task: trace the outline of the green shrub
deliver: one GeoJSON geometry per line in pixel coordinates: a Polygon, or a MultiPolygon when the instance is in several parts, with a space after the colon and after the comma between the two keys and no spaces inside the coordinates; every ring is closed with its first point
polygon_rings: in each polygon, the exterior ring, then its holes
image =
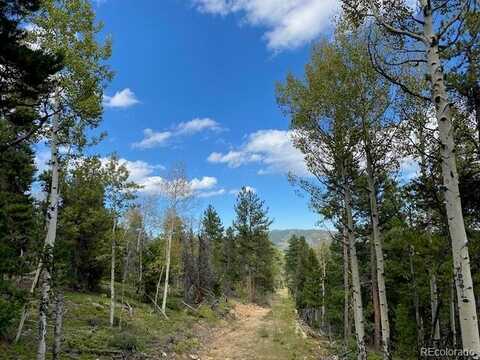
{"type": "Polygon", "coordinates": [[[143,344],[141,343],[140,338],[128,332],[122,332],[115,335],[111,340],[109,344],[111,346],[118,349],[131,352],[139,351],[143,348],[143,344]]]}
{"type": "Polygon", "coordinates": [[[13,324],[19,317],[19,313],[25,301],[24,293],[12,287],[9,283],[0,280],[0,337],[6,337],[8,334],[10,328],[13,324]]]}
{"type": "Polygon", "coordinates": [[[203,319],[207,320],[209,322],[215,322],[217,319],[217,317],[215,313],[211,308],[210,306],[203,304],[198,308],[198,316],[203,319]]]}

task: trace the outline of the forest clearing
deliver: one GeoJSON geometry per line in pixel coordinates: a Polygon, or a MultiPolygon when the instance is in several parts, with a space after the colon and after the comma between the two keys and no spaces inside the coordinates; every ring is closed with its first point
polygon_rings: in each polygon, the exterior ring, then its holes
{"type": "MultiPolygon", "coordinates": [[[[329,359],[330,344],[327,339],[308,337],[299,326],[294,306],[284,288],[274,295],[271,306],[260,306],[231,300],[229,304],[223,302],[215,312],[205,306],[190,307],[183,305],[180,299],[174,299],[169,308],[175,309],[166,321],[151,305],[139,303],[129,297],[127,302],[132,309],[125,309],[124,332],[120,335],[109,330],[105,310],[108,306],[107,297],[94,294],[65,293],[65,334],[68,338],[64,346],[64,359],[92,360],[127,359],[135,360],[148,359],[158,360],[165,359],[232,360],[253,359],[329,359]]],[[[0,346],[0,352],[5,359],[28,360],[34,358],[35,340],[35,329],[32,323],[25,328],[25,341],[13,347],[0,346]]]]}
{"type": "Polygon", "coordinates": [[[480,0],[0,0],[0,359],[13,360],[146,360],[151,359],[230,360],[480,360],[480,0]]]}

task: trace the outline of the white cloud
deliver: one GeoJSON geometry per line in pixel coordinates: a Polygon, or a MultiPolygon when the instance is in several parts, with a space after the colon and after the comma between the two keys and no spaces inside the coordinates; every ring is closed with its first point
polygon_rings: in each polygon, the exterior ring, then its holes
{"type": "Polygon", "coordinates": [[[197,196],[201,198],[205,198],[217,196],[223,195],[227,192],[226,191],[225,189],[221,189],[217,190],[213,190],[211,191],[200,192],[197,196]]]}
{"type": "Polygon", "coordinates": [[[207,160],[212,163],[222,163],[234,168],[251,163],[257,163],[264,166],[260,169],[259,174],[284,173],[292,172],[297,175],[302,176],[310,176],[304,161],[303,154],[293,146],[291,131],[275,130],[261,130],[249,135],[245,144],[238,149],[230,151],[224,154],[216,152],[210,154],[207,160]]]}
{"type": "MultiPolygon", "coordinates": [[[[153,195],[162,195],[164,190],[165,180],[163,177],[155,174],[156,171],[166,169],[161,165],[153,165],[140,160],[132,161],[121,158],[119,162],[126,166],[130,174],[129,179],[130,180],[135,182],[142,187],[139,192],[144,194],[153,195]]],[[[204,176],[201,178],[194,178],[188,182],[193,195],[204,198],[221,195],[227,192],[223,189],[214,189],[218,183],[217,178],[209,176],[204,176]]],[[[102,162],[106,162],[108,159],[102,157],[102,162]]]]}
{"type": "Polygon", "coordinates": [[[190,186],[193,191],[210,189],[214,187],[217,183],[218,182],[216,178],[214,177],[210,177],[206,176],[201,179],[194,178],[194,179],[190,181],[190,186]]]}
{"type": "MultiPolygon", "coordinates": [[[[139,182],[143,181],[151,175],[157,170],[163,170],[166,168],[161,165],[153,165],[141,160],[131,161],[121,158],[123,159],[119,159],[119,163],[125,166],[129,172],[129,177],[130,181],[139,182]]],[[[107,161],[107,159],[102,159],[102,161],[107,161]]]]}
{"type": "MultiPolygon", "coordinates": [[[[200,179],[194,178],[189,181],[189,185],[190,189],[192,195],[203,198],[221,195],[226,193],[226,189],[215,189],[218,181],[215,177],[205,176],[200,179]]],[[[165,183],[165,179],[160,176],[148,176],[138,180],[138,184],[142,186],[140,192],[151,195],[160,195],[160,196],[164,193],[165,183]]]]}
{"type": "Polygon", "coordinates": [[[209,118],[196,118],[187,122],[182,122],[175,127],[170,131],[156,132],[151,129],[144,129],[144,138],[139,142],[132,144],[132,147],[136,148],[145,149],[153,148],[159,146],[165,145],[169,140],[175,137],[191,135],[204,131],[210,130],[211,131],[218,131],[222,130],[218,122],[209,118]]]}
{"type": "Polygon", "coordinates": [[[270,49],[277,51],[299,47],[317,38],[323,30],[329,26],[332,16],[339,11],[339,0],[191,0],[195,6],[200,12],[224,16],[235,13],[240,13],[245,22],[251,25],[266,28],[264,36],[270,49]]]}
{"type": "Polygon", "coordinates": [[[196,118],[192,120],[187,122],[183,122],[179,124],[176,130],[176,135],[187,134],[194,134],[206,130],[220,130],[220,126],[216,121],[209,118],[196,118]]]}
{"type": "Polygon", "coordinates": [[[139,102],[134,93],[128,88],[116,92],[113,96],[109,96],[105,95],[103,100],[104,106],[114,108],[125,108],[130,107],[139,103],[139,102]]]}
{"type": "Polygon", "coordinates": [[[172,133],[168,131],[164,132],[156,132],[148,128],[143,130],[144,138],[139,142],[133,143],[132,146],[134,148],[146,149],[153,148],[159,146],[165,145],[167,141],[172,137],[172,133]]]}

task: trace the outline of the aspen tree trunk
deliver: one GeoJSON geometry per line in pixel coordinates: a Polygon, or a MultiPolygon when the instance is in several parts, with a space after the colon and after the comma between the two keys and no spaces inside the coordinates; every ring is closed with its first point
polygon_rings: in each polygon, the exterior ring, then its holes
{"type": "Polygon", "coordinates": [[[370,268],[371,272],[372,290],[372,300],[374,315],[374,347],[377,351],[380,349],[381,339],[381,323],[380,308],[378,292],[376,264],[375,249],[373,241],[371,241],[371,261],[370,268]]]}
{"type": "Polygon", "coordinates": [[[351,266],[353,308],[355,328],[358,351],[358,360],[367,360],[367,354],[365,344],[365,334],[364,325],[363,306],[361,292],[360,279],[358,261],[356,253],[355,241],[353,227],[352,204],[352,199],[349,186],[345,180],[344,197],[347,225],[347,230],[350,255],[350,268],[351,266]]]}
{"type": "Polygon", "coordinates": [[[349,264],[350,260],[349,255],[349,241],[347,225],[343,227],[343,261],[344,283],[344,339],[346,344],[351,335],[350,314],[350,283],[349,279],[350,275],[350,268],[349,264]]]}
{"type": "Polygon", "coordinates": [[[116,248],[115,233],[117,222],[116,217],[114,220],[112,232],[111,255],[111,270],[110,293],[110,326],[113,327],[114,325],[115,305],[116,307],[115,300],[115,266],[116,248]]]}
{"type": "Polygon", "coordinates": [[[167,243],[166,264],[165,277],[164,286],[164,290],[162,304],[162,312],[165,313],[166,311],[166,304],[168,292],[168,285],[170,272],[171,252],[172,241],[174,224],[174,220],[173,218],[169,220],[171,221],[167,243]]]}
{"type": "Polygon", "coordinates": [[[368,144],[369,140],[365,139],[366,144],[365,149],[367,161],[367,176],[372,225],[373,235],[373,240],[375,249],[375,253],[378,291],[379,295],[380,310],[383,356],[385,360],[391,360],[390,345],[390,327],[388,315],[388,305],[387,301],[385,280],[384,273],[384,259],[381,235],[379,224],[379,217],[376,193],[376,187],[372,161],[370,150],[368,144]]]}
{"type": "Polygon", "coordinates": [[[139,228],[138,231],[137,243],[136,248],[138,256],[138,271],[137,290],[137,294],[142,293],[143,293],[143,245],[142,228],[139,228]]]}
{"type": "MultiPolygon", "coordinates": [[[[433,335],[434,345],[438,346],[440,339],[440,324],[439,320],[437,316],[437,309],[439,305],[438,296],[438,291],[436,275],[434,269],[432,269],[429,274],[430,292],[430,298],[432,322],[433,335]]],[[[425,157],[426,140],[422,129],[419,133],[420,148],[420,152],[421,164],[420,163],[422,177],[426,179],[427,177],[427,165],[425,157]]],[[[430,210],[426,210],[427,235],[430,245],[432,245],[432,215],[430,210]]]]}
{"type": "Polygon", "coordinates": [[[58,213],[58,197],[59,175],[58,140],[58,117],[54,116],[52,122],[51,145],[51,162],[52,170],[51,187],[49,199],[49,206],[47,212],[47,219],[48,225],[44,251],[45,251],[43,264],[44,264],[42,280],[41,296],[39,304],[38,337],[37,360],[45,360],[46,351],[47,320],[50,297],[50,287],[51,277],[49,268],[50,268],[53,255],[53,249],[55,244],[56,236],[58,213]]]}
{"type": "Polygon", "coordinates": [[[64,295],[62,290],[57,290],[55,298],[55,318],[54,333],[54,337],[52,353],[52,360],[60,360],[61,348],[62,343],[63,339],[63,327],[64,305],[64,295]]]}
{"type": "Polygon", "coordinates": [[[161,270],[156,287],[156,291],[154,300],[155,308],[159,307],[158,306],[158,299],[161,282],[162,276],[163,278],[164,266],[162,266],[161,270]]]}
{"type": "Polygon", "coordinates": [[[453,348],[456,348],[457,344],[457,339],[456,322],[455,301],[455,283],[456,282],[452,281],[451,291],[450,306],[450,324],[452,336],[452,344],[453,348]]]}
{"type": "Polygon", "coordinates": [[[430,294],[432,321],[433,337],[434,345],[438,347],[440,340],[440,322],[438,314],[438,305],[439,307],[438,298],[438,292],[436,276],[432,271],[430,278],[430,294]]]}
{"type": "Polygon", "coordinates": [[[476,304],[472,281],[468,243],[464,222],[459,189],[459,183],[455,153],[455,148],[451,109],[444,80],[445,76],[439,55],[438,38],[434,31],[431,1],[421,0],[424,17],[424,34],[426,40],[428,67],[432,84],[432,99],[435,105],[439,133],[441,145],[440,150],[441,154],[444,197],[453,254],[454,272],[456,287],[463,349],[471,351],[475,354],[474,358],[480,358],[480,340],[476,304]]]}
{"type": "Polygon", "coordinates": [[[322,282],[321,286],[322,296],[321,319],[321,325],[322,331],[325,331],[325,326],[326,308],[325,304],[326,288],[325,284],[326,278],[326,262],[325,255],[324,253],[322,260],[322,282]]]}
{"type": "Polygon", "coordinates": [[[413,259],[414,257],[414,249],[412,245],[409,252],[410,266],[410,273],[412,281],[414,299],[415,317],[416,321],[417,339],[417,346],[419,351],[422,346],[424,341],[424,337],[423,324],[420,311],[420,302],[418,292],[416,279],[413,259]]]}
{"type": "MultiPolygon", "coordinates": [[[[129,238],[127,238],[126,249],[126,254],[124,267],[122,277],[121,298],[121,305],[123,311],[124,302],[125,286],[125,285],[129,269],[130,251],[130,242],[129,238]]],[[[123,312],[122,310],[121,315],[119,321],[119,328],[121,328],[122,324],[123,312]]],[[[126,234],[127,230],[126,230],[125,235],[126,237],[126,234]]]]}
{"type": "Polygon", "coordinates": [[[141,293],[143,289],[143,245],[143,236],[139,235],[139,242],[140,246],[139,255],[139,276],[138,280],[139,284],[139,289],[141,293]]]}

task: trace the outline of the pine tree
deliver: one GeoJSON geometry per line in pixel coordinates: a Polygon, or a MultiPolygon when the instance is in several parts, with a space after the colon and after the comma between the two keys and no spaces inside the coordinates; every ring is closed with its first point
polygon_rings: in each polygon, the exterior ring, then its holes
{"type": "Polygon", "coordinates": [[[95,157],[83,159],[67,176],[62,183],[62,201],[61,206],[62,216],[59,221],[58,244],[59,252],[65,254],[65,260],[69,272],[68,281],[71,287],[83,291],[98,290],[98,286],[107,268],[105,261],[100,260],[108,253],[106,245],[109,241],[113,218],[111,214],[104,204],[105,194],[105,185],[101,161],[95,157]]]}
{"type": "Polygon", "coordinates": [[[272,291],[274,286],[273,271],[273,245],[268,237],[268,229],[272,222],[268,217],[268,209],[265,208],[264,203],[252,190],[243,187],[237,197],[235,208],[236,217],[233,225],[237,233],[238,254],[242,260],[243,265],[240,271],[243,282],[244,281],[250,301],[259,301],[264,294],[272,291]]]}
{"type": "Polygon", "coordinates": [[[36,238],[41,230],[35,220],[36,216],[32,197],[28,194],[30,190],[34,172],[33,153],[28,145],[24,143],[10,147],[5,151],[0,153],[0,256],[1,260],[0,265],[0,336],[6,335],[6,330],[19,315],[19,311],[26,297],[25,293],[17,289],[16,279],[31,271],[31,263],[34,259],[32,251],[34,247],[36,238]]]}
{"type": "Polygon", "coordinates": [[[39,114],[38,103],[51,92],[55,85],[52,75],[58,72],[62,67],[62,57],[59,52],[49,52],[42,48],[32,48],[26,40],[27,32],[21,25],[28,17],[33,15],[41,9],[42,0],[30,0],[8,1],[2,0],[0,4],[0,92],[2,96],[0,103],[0,152],[6,151],[9,147],[28,140],[35,135],[49,118],[50,114],[39,114]]]}
{"type": "Polygon", "coordinates": [[[202,221],[201,240],[204,242],[208,242],[209,248],[209,254],[212,272],[213,281],[213,285],[217,292],[218,292],[225,276],[222,262],[223,258],[223,251],[224,243],[223,245],[224,229],[221,220],[217,212],[213,206],[209,204],[203,215],[202,221]]]}

